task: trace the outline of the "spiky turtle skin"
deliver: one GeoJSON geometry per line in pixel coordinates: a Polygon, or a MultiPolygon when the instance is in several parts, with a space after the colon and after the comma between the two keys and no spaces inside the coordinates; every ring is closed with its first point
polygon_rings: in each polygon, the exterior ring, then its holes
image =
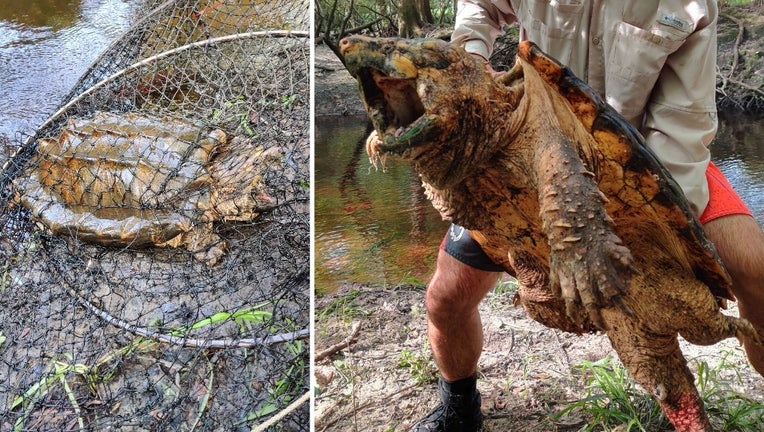
{"type": "Polygon", "coordinates": [[[729,337],[745,335],[758,338],[749,322],[720,313],[726,299],[732,299],[729,277],[677,184],[647,147],[638,132],[570,71],[529,42],[521,43],[515,68],[496,80],[490,76],[480,62],[455,45],[436,40],[377,39],[354,36],[339,42],[346,66],[357,81],[374,129],[367,146],[373,156],[392,154],[414,165],[433,204],[443,217],[467,228],[489,256],[520,281],[517,300],[532,318],[548,326],[579,334],[599,330],[605,331],[630,374],[657,399],[678,431],[708,431],[712,429],[678,343],[678,334],[695,344],[712,344],[729,337]]]}

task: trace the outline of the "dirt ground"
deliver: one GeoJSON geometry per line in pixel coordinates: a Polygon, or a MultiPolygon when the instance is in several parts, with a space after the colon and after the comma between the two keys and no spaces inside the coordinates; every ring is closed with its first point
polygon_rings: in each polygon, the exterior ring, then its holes
{"type": "MultiPolygon", "coordinates": [[[[348,339],[356,326],[360,326],[356,343],[331,356],[316,362],[314,375],[319,389],[315,401],[315,431],[405,431],[437,404],[437,389],[434,381],[422,383],[425,378],[438,376],[427,345],[423,287],[406,287],[391,289],[346,284],[333,294],[316,298],[316,353],[348,339]]],[[[513,306],[510,293],[490,294],[480,306],[485,342],[479,365],[478,387],[482,394],[486,431],[575,431],[588,420],[574,414],[555,421],[553,415],[584,395],[585,379],[575,367],[585,360],[592,361],[615,355],[605,335],[576,336],[545,327],[528,318],[522,308],[513,306]]],[[[694,371],[699,361],[713,367],[721,362],[738,366],[719,377],[731,383],[736,390],[755,399],[764,401],[764,380],[748,365],[738,341],[729,339],[712,346],[700,347],[683,342],[682,348],[694,371]]]]}
{"type": "MultiPolygon", "coordinates": [[[[347,340],[359,325],[354,344],[316,362],[314,373],[317,387],[315,402],[315,431],[406,431],[437,403],[437,391],[435,381],[426,381],[437,373],[427,343],[423,287],[386,288],[344,284],[335,293],[316,298],[315,353],[347,340]]],[[[556,420],[552,416],[583,395],[585,380],[575,366],[586,360],[592,361],[616,355],[603,335],[575,336],[544,327],[528,318],[523,310],[512,305],[511,293],[489,295],[480,306],[485,342],[479,365],[479,388],[483,396],[483,406],[488,431],[574,431],[586,424],[587,419],[575,414],[556,420]]],[[[752,110],[757,107],[764,67],[761,55],[764,36],[764,20],[760,9],[725,9],[720,22],[720,105],[730,109],[752,110]],[[729,74],[736,50],[739,54],[734,74],[729,74]],[[737,41],[740,19],[744,24],[743,39],[737,41]]],[[[316,48],[316,115],[347,115],[363,113],[355,84],[331,51],[323,45],[316,48]]],[[[712,346],[701,347],[682,342],[682,349],[694,371],[700,361],[712,367],[721,363],[738,367],[721,371],[719,378],[747,396],[764,402],[764,381],[748,364],[741,346],[736,340],[727,340],[712,346]]],[[[728,314],[738,314],[733,303],[728,314]]]]}
{"type": "Polygon", "coordinates": [[[336,55],[325,45],[321,44],[315,47],[314,57],[315,69],[314,73],[315,87],[315,102],[314,111],[316,117],[327,116],[339,116],[364,115],[365,111],[359,95],[355,80],[347,71],[336,55]]]}

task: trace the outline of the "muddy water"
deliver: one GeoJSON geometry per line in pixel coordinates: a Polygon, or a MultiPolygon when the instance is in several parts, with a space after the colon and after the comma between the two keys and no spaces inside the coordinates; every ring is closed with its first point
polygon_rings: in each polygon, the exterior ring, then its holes
{"type": "Polygon", "coordinates": [[[365,118],[337,117],[319,117],[316,121],[317,127],[315,139],[315,251],[316,289],[332,291],[340,281],[394,285],[406,281],[425,281],[437,251],[436,247],[447,227],[423,195],[420,183],[406,163],[388,163],[387,173],[371,169],[360,139],[367,135],[365,118]]]}
{"type": "Polygon", "coordinates": [[[136,20],[136,12],[145,0],[0,0],[0,134],[13,138],[19,133],[30,134],[54,111],[66,94],[101,52],[136,20]]]}
{"type": "MultiPolygon", "coordinates": [[[[406,164],[389,161],[387,174],[371,169],[359,140],[367,135],[365,118],[319,117],[316,122],[315,156],[316,288],[330,292],[343,282],[353,282],[394,285],[407,280],[426,281],[432,269],[438,246],[447,226],[431,207],[422,194],[418,180],[406,164]]],[[[736,117],[723,121],[712,150],[714,160],[749,206],[760,224],[764,223],[764,119],[736,117]]]]}

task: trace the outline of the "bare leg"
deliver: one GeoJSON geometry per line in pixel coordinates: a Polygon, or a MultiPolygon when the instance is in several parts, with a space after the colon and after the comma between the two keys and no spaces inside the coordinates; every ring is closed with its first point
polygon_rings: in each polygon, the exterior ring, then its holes
{"type": "Polygon", "coordinates": [[[500,273],[479,270],[464,264],[440,249],[436,271],[428,285],[426,300],[428,323],[428,334],[434,357],[443,378],[449,381],[455,381],[474,375],[477,370],[477,365],[483,346],[482,324],[478,310],[478,305],[491,288],[496,285],[500,273]]]}
{"type": "MultiPolygon", "coordinates": [[[[744,215],[730,215],[710,221],[703,226],[707,235],[714,244],[733,281],[733,291],[738,300],[740,315],[752,323],[762,337],[764,337],[764,273],[764,234],[758,224],[752,217],[744,215]]],[[[764,377],[764,346],[756,343],[750,339],[745,339],[744,344],[750,363],[764,377]]]]}

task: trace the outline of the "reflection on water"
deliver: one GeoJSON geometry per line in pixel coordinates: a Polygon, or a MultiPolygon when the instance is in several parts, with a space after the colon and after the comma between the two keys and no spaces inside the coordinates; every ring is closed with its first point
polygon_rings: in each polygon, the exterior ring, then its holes
{"type": "Polygon", "coordinates": [[[756,118],[748,118],[744,117],[730,118],[721,122],[718,135],[711,147],[712,158],[750,209],[760,225],[764,227],[764,115],[756,118]]]}
{"type": "Polygon", "coordinates": [[[371,169],[361,140],[368,134],[365,118],[329,117],[318,119],[315,140],[315,281],[317,290],[332,291],[342,282],[352,282],[395,285],[408,280],[425,282],[432,269],[438,246],[447,226],[424,197],[420,182],[407,164],[390,162],[386,173],[371,169]]]}
{"type": "Polygon", "coordinates": [[[0,69],[2,73],[0,92],[0,135],[14,136],[18,132],[28,135],[50,115],[75,83],[102,51],[137,19],[135,12],[145,0],[0,0],[0,69]]]}
{"type": "MultiPolygon", "coordinates": [[[[318,290],[331,291],[342,283],[350,282],[380,284],[397,284],[409,277],[425,282],[432,269],[438,246],[447,226],[422,195],[419,180],[405,163],[388,161],[388,173],[370,171],[361,140],[367,135],[365,118],[330,117],[317,119],[315,159],[315,222],[316,286],[318,290]]],[[[764,223],[764,138],[764,119],[737,119],[722,123],[717,139],[712,146],[713,159],[749,206],[760,224],[764,223]]]]}
{"type": "Polygon", "coordinates": [[[50,28],[57,29],[72,26],[76,21],[81,2],[77,0],[43,0],[19,1],[5,0],[0,3],[0,20],[15,23],[21,23],[32,28],[50,28]]]}

